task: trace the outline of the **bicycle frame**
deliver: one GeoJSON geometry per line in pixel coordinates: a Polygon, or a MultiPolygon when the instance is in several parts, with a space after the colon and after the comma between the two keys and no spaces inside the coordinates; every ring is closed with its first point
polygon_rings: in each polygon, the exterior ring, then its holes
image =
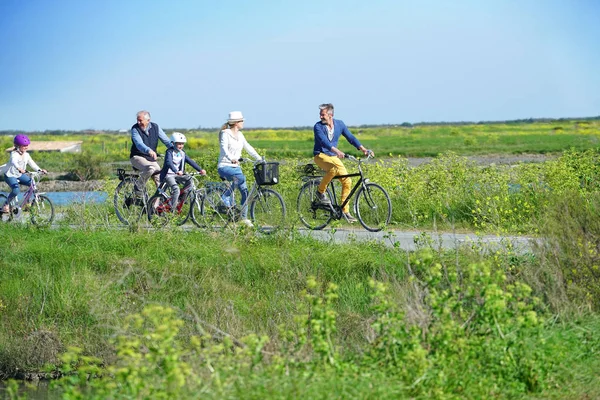
{"type": "Polygon", "coordinates": [[[31,183],[26,192],[24,192],[21,202],[16,201],[16,206],[23,208],[27,204],[32,202],[35,198],[35,197],[45,193],[41,192],[38,192],[37,185],[38,181],[39,173],[28,173],[31,177],[31,183]]]}
{"type": "MultiPolygon", "coordinates": [[[[365,178],[362,169],[361,165],[363,161],[351,156],[347,156],[347,158],[358,163],[358,172],[353,173],[344,175],[337,175],[333,177],[328,186],[331,190],[333,203],[330,205],[323,205],[322,208],[328,209],[331,207],[333,210],[335,219],[342,219],[342,213],[341,211],[350,201],[359,188],[362,186],[363,182],[368,182],[368,178],[365,178]],[[338,197],[335,190],[334,181],[341,178],[350,178],[353,177],[360,177],[353,187],[345,200],[340,204],[338,204],[338,197]]],[[[321,180],[319,179],[315,178],[314,180],[321,180]]]]}

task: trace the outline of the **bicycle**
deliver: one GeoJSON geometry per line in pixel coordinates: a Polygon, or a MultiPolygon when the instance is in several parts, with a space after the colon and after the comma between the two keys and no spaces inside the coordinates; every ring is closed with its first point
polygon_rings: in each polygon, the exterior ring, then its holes
{"type": "Polygon", "coordinates": [[[176,207],[172,211],[172,194],[169,194],[165,191],[166,185],[165,181],[161,184],[154,195],[148,200],[148,212],[147,214],[149,222],[160,226],[164,226],[173,221],[178,226],[185,224],[191,216],[192,205],[196,202],[196,194],[198,191],[198,182],[196,176],[203,176],[198,172],[184,174],[190,177],[191,183],[181,191],[176,207]]]}
{"type": "MultiPolygon", "coordinates": [[[[258,230],[264,233],[270,233],[274,232],[283,226],[286,213],[285,203],[281,195],[273,189],[267,187],[277,184],[279,180],[279,163],[258,161],[253,163],[253,173],[255,180],[246,200],[251,221],[258,230]]],[[[232,183],[222,179],[222,182],[207,182],[204,187],[197,194],[191,215],[193,223],[202,228],[223,229],[239,221],[241,217],[241,206],[236,205],[235,194],[232,183]],[[227,192],[232,194],[226,197],[227,192]]],[[[251,162],[251,160],[241,158],[239,163],[251,162]]]]}
{"type": "MultiPolygon", "coordinates": [[[[31,184],[28,189],[23,195],[22,199],[19,203],[17,199],[13,199],[9,205],[9,213],[2,213],[2,221],[20,220],[25,212],[29,212],[32,223],[39,226],[47,226],[51,224],[54,219],[55,213],[54,206],[51,200],[43,192],[39,192],[38,187],[39,180],[43,172],[26,172],[31,178],[31,184]]],[[[9,197],[4,194],[0,194],[0,204],[5,204],[9,197]]]]}
{"type": "MultiPolygon", "coordinates": [[[[380,231],[390,222],[392,211],[390,197],[383,187],[370,181],[363,170],[364,160],[346,154],[346,159],[356,162],[358,167],[358,172],[345,175],[338,175],[334,177],[327,187],[326,194],[332,203],[326,205],[319,203],[316,197],[317,189],[321,181],[322,176],[318,175],[320,169],[313,164],[304,165],[302,180],[305,182],[301,188],[297,200],[297,209],[301,222],[308,228],[312,230],[320,230],[327,226],[333,219],[338,220],[343,218],[343,207],[356,195],[353,208],[357,218],[365,229],[372,232],[380,231]],[[339,205],[334,180],[346,177],[360,177],[343,203],[339,205]]],[[[369,151],[366,161],[372,158],[372,152],[369,151]]]]}
{"type": "MultiPolygon", "coordinates": [[[[115,189],[113,199],[113,203],[116,215],[121,222],[126,225],[131,225],[136,223],[141,219],[142,215],[147,214],[147,207],[149,196],[145,184],[140,192],[135,188],[139,178],[139,174],[135,168],[133,173],[126,172],[125,169],[118,168],[117,171],[118,178],[120,182],[115,189]]],[[[161,170],[154,172],[152,176],[159,174],[161,170]]]]}

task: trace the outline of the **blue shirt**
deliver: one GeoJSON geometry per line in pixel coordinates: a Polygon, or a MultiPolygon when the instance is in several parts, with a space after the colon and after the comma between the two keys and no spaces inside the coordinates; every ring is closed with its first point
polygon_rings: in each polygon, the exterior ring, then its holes
{"type": "Polygon", "coordinates": [[[336,154],[331,149],[334,147],[338,148],[338,143],[340,136],[344,136],[348,142],[358,149],[362,145],[355,136],[353,136],[343,121],[334,119],[333,121],[334,125],[334,131],[332,141],[328,137],[327,124],[323,123],[320,121],[314,125],[314,147],[313,154],[316,155],[323,153],[330,156],[335,156],[336,154]]]}

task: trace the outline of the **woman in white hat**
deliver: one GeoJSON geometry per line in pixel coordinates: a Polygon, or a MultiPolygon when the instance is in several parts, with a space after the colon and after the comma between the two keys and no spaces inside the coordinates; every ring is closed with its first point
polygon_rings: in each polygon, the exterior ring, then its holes
{"type": "MultiPolygon", "coordinates": [[[[246,140],[241,130],[244,124],[244,117],[240,111],[233,111],[229,113],[227,121],[222,127],[219,135],[220,151],[218,162],[218,174],[223,178],[233,183],[233,189],[237,188],[240,192],[241,196],[241,223],[252,228],[252,223],[247,217],[248,208],[246,203],[248,195],[248,189],[245,176],[239,164],[239,160],[244,148],[256,161],[263,159],[250,144],[246,140]]],[[[224,193],[228,198],[232,193],[224,193]]],[[[228,204],[232,206],[235,204],[228,204]]]]}

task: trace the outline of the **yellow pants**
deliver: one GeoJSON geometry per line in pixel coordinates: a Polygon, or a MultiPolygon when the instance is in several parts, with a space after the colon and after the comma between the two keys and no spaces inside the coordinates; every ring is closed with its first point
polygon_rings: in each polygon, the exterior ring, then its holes
{"type": "MultiPolygon", "coordinates": [[[[314,160],[317,165],[326,172],[326,173],[321,182],[318,189],[321,193],[325,193],[328,185],[336,175],[344,175],[348,174],[347,170],[340,159],[336,156],[331,156],[321,153],[314,157],[314,160]]],[[[348,177],[346,178],[339,178],[342,185],[341,198],[341,203],[343,203],[348,196],[351,190],[352,184],[352,179],[348,177]]],[[[345,204],[342,211],[346,213],[349,212],[349,204],[345,204]]]]}

